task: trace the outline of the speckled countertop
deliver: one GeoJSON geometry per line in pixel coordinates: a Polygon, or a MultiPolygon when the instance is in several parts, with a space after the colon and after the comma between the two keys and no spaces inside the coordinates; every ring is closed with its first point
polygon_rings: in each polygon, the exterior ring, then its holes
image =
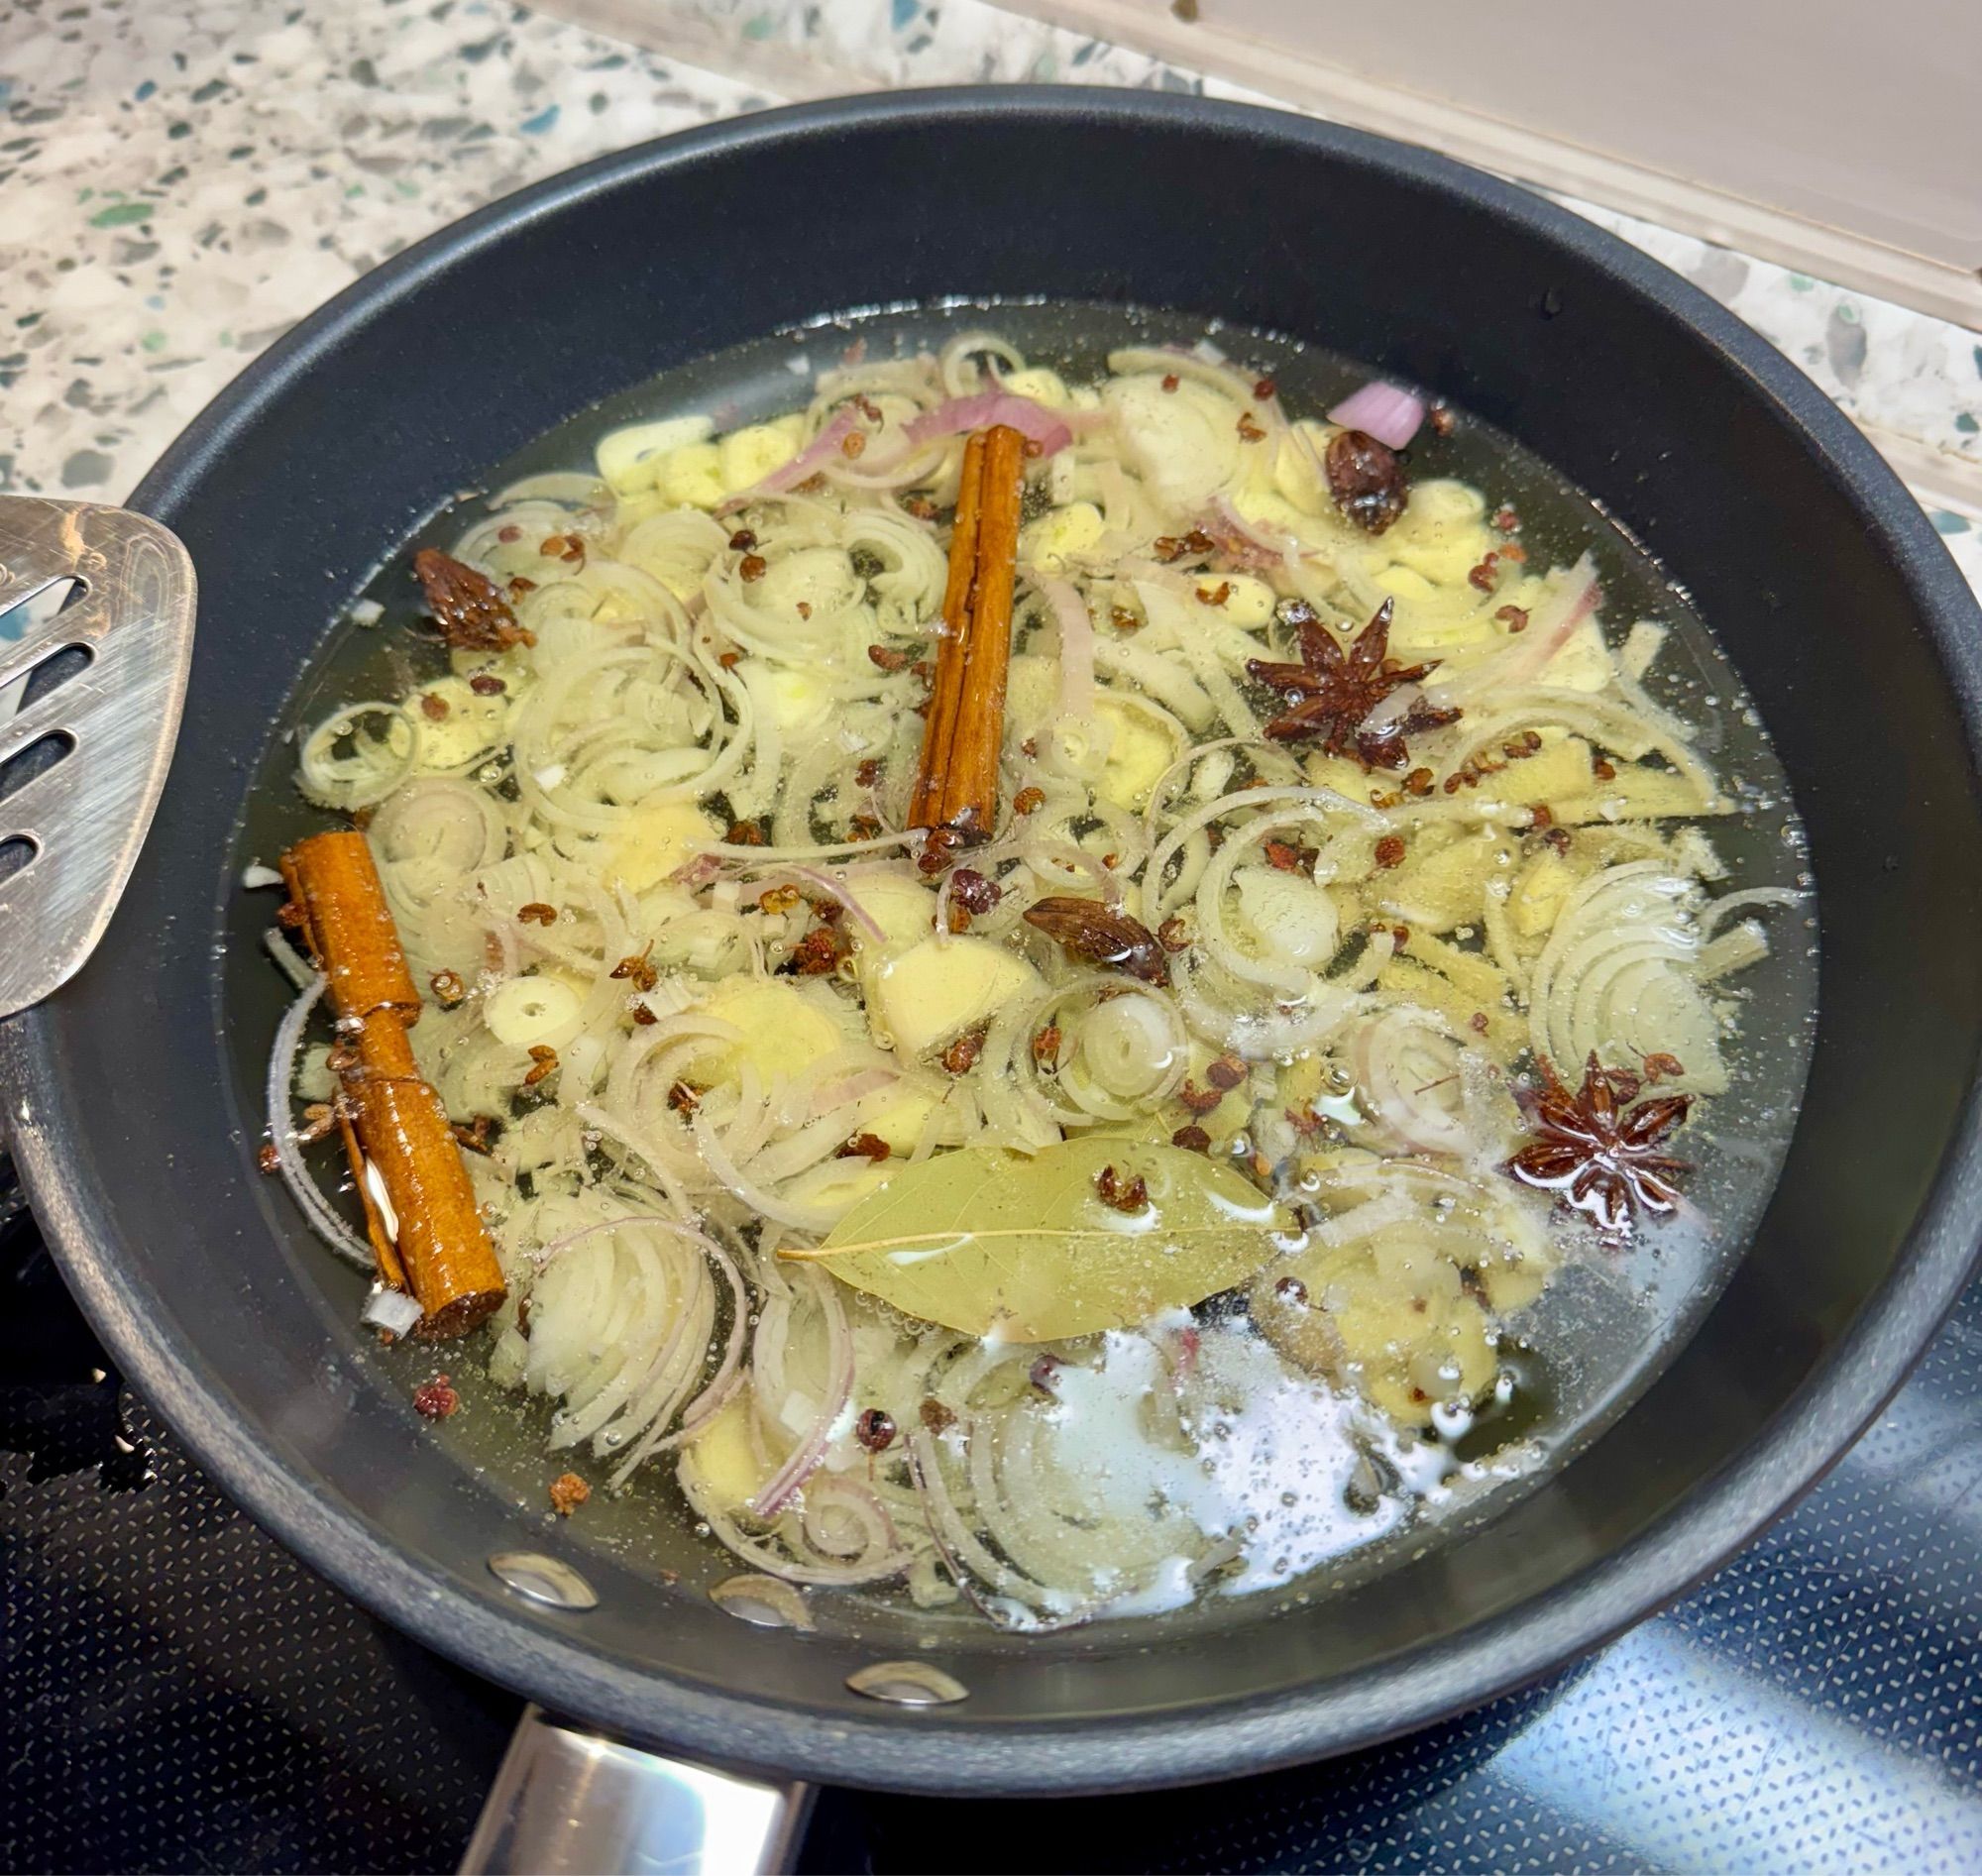
{"type": "MultiPolygon", "coordinates": [[[[292,322],[391,253],[485,201],[593,157],[678,128],[796,97],[853,88],[975,80],[1081,80],[1245,95],[1185,70],[968,0],[552,0],[558,8],[624,37],[491,0],[188,0],[170,8],[138,0],[0,0],[0,488],[118,499],[216,389],[292,322]]],[[[1937,462],[1982,466],[1982,342],[1976,334],[1605,210],[1585,210],[1688,275],[1771,338],[1874,433],[1937,462]]],[[[1969,575],[1982,587],[1982,518],[1940,506],[1933,519],[1969,575]]]]}

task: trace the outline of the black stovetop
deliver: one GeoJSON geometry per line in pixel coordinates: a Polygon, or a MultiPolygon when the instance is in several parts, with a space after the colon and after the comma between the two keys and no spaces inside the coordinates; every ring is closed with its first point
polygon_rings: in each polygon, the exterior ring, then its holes
{"type": "MultiPolygon", "coordinates": [[[[1889,1413],[1795,1514],[1682,1603],[1562,1676],[1459,1720],[1347,1759],[1216,1788],[1104,1800],[1002,1805],[826,1793],[802,1852],[807,1870],[1177,1870],[1904,1872],[1968,1876],[1982,1868],[1982,1283],[1976,1284],[1889,1413]]],[[[294,1561],[204,1481],[167,1430],[120,1381],[70,1301],[25,1211],[0,1219],[0,1868],[12,1870],[446,1870],[454,1867],[517,1710],[517,1701],[391,1632],[294,1561]]]]}

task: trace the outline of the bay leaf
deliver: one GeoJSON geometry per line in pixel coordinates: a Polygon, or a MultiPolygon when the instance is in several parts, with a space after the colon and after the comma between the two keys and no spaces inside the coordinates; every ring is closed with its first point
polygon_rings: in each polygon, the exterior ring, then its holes
{"type": "Polygon", "coordinates": [[[812,1260],[840,1280],[914,1317],[972,1335],[1026,1342],[1057,1340],[1138,1324],[1166,1309],[1187,1306],[1242,1283],[1274,1255],[1290,1222],[1285,1212],[1231,1167],[1185,1150],[1118,1139],[1076,1139],[1029,1157],[989,1147],[943,1153],[895,1173],[881,1189],[854,1206],[818,1248],[781,1252],[782,1257],[812,1260]],[[1141,1176],[1151,1202],[1127,1214],[1101,1200],[1096,1179],[1111,1164],[1122,1186],[1141,1176]]]}

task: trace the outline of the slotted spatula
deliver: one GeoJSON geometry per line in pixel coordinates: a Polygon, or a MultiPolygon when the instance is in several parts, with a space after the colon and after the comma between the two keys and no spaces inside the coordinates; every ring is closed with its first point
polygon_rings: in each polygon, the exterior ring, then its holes
{"type": "Polygon", "coordinates": [[[95,947],[130,874],[162,792],[178,726],[194,632],[195,583],[190,557],[175,536],[145,515],[83,502],[0,495],[0,1020],[42,999],[73,975],[95,947]],[[68,581],[78,589],[61,610],[36,620],[19,608],[68,581]]]}

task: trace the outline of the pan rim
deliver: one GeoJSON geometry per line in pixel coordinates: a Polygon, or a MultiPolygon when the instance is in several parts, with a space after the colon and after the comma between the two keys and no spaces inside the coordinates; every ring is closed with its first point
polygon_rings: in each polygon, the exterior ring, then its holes
{"type": "MultiPolygon", "coordinates": [[[[64,1274],[122,1368],[221,1487],[292,1550],[372,1611],[470,1669],[632,1738],[655,1739],[654,1714],[666,1710],[666,1748],[841,1783],[962,1794],[1044,1795],[1179,1784],[1260,1771],[1373,1743],[1472,1708],[1580,1656],[1686,1593],[1809,1490],[1886,1405],[1954,1302],[1974,1263],[1970,1222],[1982,1213],[1982,1094],[1971,1084],[1956,1134],[1907,1241],[1906,1259],[1761,1437],[1616,1551],[1550,1593],[1413,1654],[1269,1697],[1131,1718],[1017,1722],[994,1729],[884,1710],[824,1725],[811,1715],[612,1663],[573,1628],[565,1639],[534,1619],[461,1598],[355,1513],[318,1498],[253,1439],[221,1377],[191,1356],[162,1298],[94,1247],[110,1238],[111,1208],[90,1163],[62,1143],[77,1127],[58,1062],[55,1013],[74,988],[0,1030],[0,1084],[9,1088],[11,1146],[64,1274]]],[[[345,289],[245,369],[174,442],[130,499],[165,521],[250,410],[275,399],[350,327],[456,260],[594,193],[764,144],[883,122],[938,132],[944,122],[997,112],[1173,130],[1186,124],[1299,145],[1465,199],[1626,285],[1693,330],[1746,380],[1750,393],[1839,480],[1898,571],[1950,678],[1973,759],[1982,742],[1982,615],[1920,506],[1826,396],[1770,345],[1689,282],[1573,212],[1462,165],[1377,137],[1259,107],[1105,88],[1022,87],[913,91],[793,106],[659,139],[546,179],[443,228],[345,289]]]]}

